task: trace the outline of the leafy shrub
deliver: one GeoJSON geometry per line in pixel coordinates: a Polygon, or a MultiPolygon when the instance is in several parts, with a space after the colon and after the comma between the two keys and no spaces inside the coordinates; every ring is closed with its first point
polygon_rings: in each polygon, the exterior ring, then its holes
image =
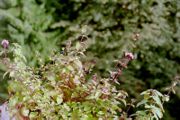
{"type": "MultiPolygon", "coordinates": [[[[87,55],[89,59],[93,58],[96,59],[97,64],[95,68],[97,72],[106,77],[110,74],[106,71],[110,71],[113,67],[112,61],[123,55],[123,51],[133,49],[138,60],[131,62],[128,70],[124,71],[123,75],[120,79],[121,87],[127,90],[130,95],[135,97],[139,96],[139,93],[148,88],[156,88],[159,90],[163,90],[165,86],[169,84],[172,78],[178,74],[180,70],[179,67],[179,50],[180,52],[179,41],[180,37],[179,30],[179,25],[180,21],[179,16],[179,0],[166,0],[162,1],[150,0],[147,1],[143,0],[139,1],[127,0],[91,0],[93,1],[85,0],[52,0],[54,1],[46,0],[1,0],[1,18],[0,22],[1,28],[0,38],[9,38],[18,42],[22,45],[23,51],[30,65],[35,65],[37,62],[37,57],[33,57],[35,52],[39,51],[43,62],[48,59],[48,53],[58,45],[54,44],[62,45],[62,41],[69,39],[71,40],[79,34],[80,28],[86,24],[87,29],[86,33],[91,40],[91,46],[88,51],[87,55]],[[135,48],[129,48],[128,46],[132,44],[132,39],[138,42],[135,48]],[[20,30],[19,31],[19,26],[24,29],[20,30]],[[34,32],[29,31],[31,27],[34,32]],[[8,7],[4,7],[3,2],[8,7]],[[42,20],[46,21],[48,22],[43,22],[42,20]]],[[[179,93],[176,99],[179,99],[179,93]]]]}
{"type": "Polygon", "coordinates": [[[6,57],[8,53],[6,49],[3,53],[5,57],[2,62],[7,66],[8,70],[6,74],[9,74],[11,80],[9,83],[9,93],[10,97],[7,103],[0,107],[2,112],[1,117],[8,117],[7,114],[4,116],[4,112],[8,112],[4,109],[8,106],[8,111],[13,119],[47,119],[51,120],[68,119],[73,119],[71,120],[80,119],[93,119],[112,120],[127,119],[133,118],[139,120],[143,120],[145,119],[150,120],[155,118],[157,120],[163,117],[164,110],[162,105],[164,101],[168,101],[168,96],[162,94],[156,90],[151,89],[144,92],[140,94],[145,97],[138,103],[133,101],[129,102],[128,98],[127,100],[128,95],[125,91],[116,87],[118,83],[117,77],[121,75],[123,69],[127,67],[128,63],[134,58],[133,54],[126,52],[123,58],[118,61],[117,66],[117,70],[111,73],[110,78],[102,78],[96,75],[90,76],[91,68],[88,67],[88,73],[86,68],[91,63],[80,60],[87,56],[84,55],[86,47],[86,41],[84,42],[81,41],[76,43],[75,47],[71,47],[71,42],[68,43],[61,53],[56,53],[52,52],[52,56],[49,56],[49,62],[36,68],[37,67],[30,67],[26,65],[27,63],[26,59],[23,55],[21,46],[15,43],[12,50],[14,58],[12,62],[6,57]],[[138,109],[136,113],[131,115],[127,113],[131,106],[134,107],[136,103],[137,103],[137,108],[140,106],[144,108],[144,111],[142,108],[138,109]]]}

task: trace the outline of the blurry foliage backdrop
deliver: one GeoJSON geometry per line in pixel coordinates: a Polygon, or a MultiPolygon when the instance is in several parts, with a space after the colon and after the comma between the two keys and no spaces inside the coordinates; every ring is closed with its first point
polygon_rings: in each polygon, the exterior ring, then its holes
{"type": "MultiPolygon", "coordinates": [[[[108,76],[110,70],[113,70],[114,64],[114,60],[116,60],[122,56],[124,51],[130,51],[134,52],[136,59],[124,73],[120,79],[121,83],[120,87],[128,91],[131,96],[137,97],[137,95],[145,89],[150,88],[154,88],[163,91],[165,86],[169,85],[176,75],[180,74],[180,0],[0,0],[0,39],[9,39],[11,43],[16,42],[20,43],[24,49],[24,53],[28,60],[28,64],[32,66],[40,65],[42,61],[45,62],[49,54],[53,50],[59,50],[64,43],[64,41],[73,40],[83,33],[89,37],[90,45],[87,53],[88,59],[96,61],[95,71],[98,71],[101,76],[108,76]],[[41,61],[37,59],[42,58],[41,61]]],[[[177,112],[180,111],[180,90],[177,88],[177,94],[170,103],[166,105],[168,110],[166,110],[166,119],[170,120],[174,118],[180,119],[177,112]]],[[[0,77],[1,86],[0,89],[0,100],[6,98],[5,89],[7,82],[0,77]]],[[[5,70],[1,64],[0,66],[1,72],[1,76],[5,70]]]]}

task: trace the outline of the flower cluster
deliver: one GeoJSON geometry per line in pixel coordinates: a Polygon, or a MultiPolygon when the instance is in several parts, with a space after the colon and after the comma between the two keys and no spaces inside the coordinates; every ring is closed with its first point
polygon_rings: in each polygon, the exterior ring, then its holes
{"type": "Polygon", "coordinates": [[[3,40],[2,40],[1,44],[4,49],[7,49],[9,45],[9,41],[5,39],[3,40]]]}
{"type": "Polygon", "coordinates": [[[124,56],[129,59],[132,60],[134,59],[134,55],[133,54],[129,52],[125,52],[125,55],[124,56]]]}
{"type": "Polygon", "coordinates": [[[118,75],[119,77],[122,73],[122,70],[125,68],[127,68],[128,63],[132,60],[134,59],[134,55],[133,54],[129,52],[125,52],[124,57],[122,59],[118,60],[118,62],[116,66],[117,70],[113,72],[110,73],[110,75],[112,79],[114,82],[119,84],[117,80],[118,79],[118,75]]]}

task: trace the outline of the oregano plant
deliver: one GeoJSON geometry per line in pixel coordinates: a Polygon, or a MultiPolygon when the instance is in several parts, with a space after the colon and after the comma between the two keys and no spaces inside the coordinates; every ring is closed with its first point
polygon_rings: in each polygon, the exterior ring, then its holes
{"type": "MultiPolygon", "coordinates": [[[[94,62],[92,61],[84,61],[88,38],[85,36],[80,36],[79,41],[68,41],[66,45],[61,52],[53,51],[51,55],[49,55],[48,61],[38,67],[33,67],[27,66],[27,62],[22,52],[21,46],[15,43],[9,48],[9,40],[3,40],[1,46],[2,44],[3,50],[1,54],[5,57],[1,60],[6,66],[8,71],[4,74],[9,76],[10,80],[8,89],[9,93],[9,99],[0,107],[1,113],[1,119],[6,120],[46,120],[122,120],[126,119],[130,120],[134,119],[139,120],[151,120],[155,119],[158,120],[162,118],[164,112],[163,103],[169,100],[169,95],[164,95],[156,90],[152,89],[144,91],[140,95],[144,97],[139,101],[130,100],[131,98],[125,90],[120,89],[120,84],[118,81],[118,77],[122,75],[123,69],[127,68],[129,62],[130,62],[134,59],[134,55],[130,52],[126,52],[122,58],[118,60],[114,71],[110,72],[110,77],[106,78],[103,78],[99,75],[92,73],[94,62]],[[13,54],[13,60],[8,59],[8,54],[13,54]],[[129,113],[130,108],[131,109],[136,112],[133,113],[129,113]]],[[[172,83],[171,91],[179,81],[177,80],[176,84],[172,83]]]]}

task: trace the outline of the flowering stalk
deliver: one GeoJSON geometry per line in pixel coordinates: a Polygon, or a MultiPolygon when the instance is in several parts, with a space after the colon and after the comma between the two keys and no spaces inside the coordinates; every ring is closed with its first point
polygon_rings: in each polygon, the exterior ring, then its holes
{"type": "Polygon", "coordinates": [[[3,61],[5,65],[7,62],[7,58],[6,60],[7,56],[7,50],[9,46],[9,41],[5,39],[3,41],[2,39],[1,45],[4,49],[4,60],[3,61]]]}
{"type": "Polygon", "coordinates": [[[134,55],[133,54],[129,52],[125,52],[124,57],[119,61],[118,62],[116,66],[117,67],[117,71],[116,72],[112,72],[111,75],[113,81],[116,81],[118,77],[122,74],[122,70],[125,68],[127,68],[128,63],[132,60],[134,59],[134,55]]]}

